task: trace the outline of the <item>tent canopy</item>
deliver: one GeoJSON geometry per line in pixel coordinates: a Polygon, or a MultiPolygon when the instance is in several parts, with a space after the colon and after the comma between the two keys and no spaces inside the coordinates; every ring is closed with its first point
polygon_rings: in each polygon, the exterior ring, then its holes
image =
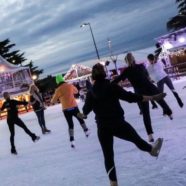
{"type": "Polygon", "coordinates": [[[91,75],[92,69],[89,67],[83,65],[77,64],[72,65],[71,67],[64,77],[66,81],[67,79],[67,81],[69,80],[80,79],[91,75]]]}
{"type": "Polygon", "coordinates": [[[1,56],[0,57],[0,99],[3,95],[3,92],[8,92],[13,95],[17,94],[21,94],[27,91],[28,91],[28,85],[30,85],[33,81],[32,82],[30,71],[28,67],[21,67],[14,65],[11,64],[1,56]]]}
{"type": "Polygon", "coordinates": [[[0,73],[4,72],[17,71],[23,69],[27,69],[27,67],[19,67],[10,63],[0,55],[0,73]]]}

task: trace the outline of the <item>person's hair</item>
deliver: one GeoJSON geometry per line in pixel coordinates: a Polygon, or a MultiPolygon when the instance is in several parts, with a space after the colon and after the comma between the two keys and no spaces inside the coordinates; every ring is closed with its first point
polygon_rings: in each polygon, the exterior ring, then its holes
{"type": "Polygon", "coordinates": [[[160,48],[161,46],[159,42],[158,42],[155,44],[156,48],[160,48]]]}
{"type": "Polygon", "coordinates": [[[9,92],[3,92],[3,97],[6,97],[4,96],[9,95],[9,92]]]}
{"type": "Polygon", "coordinates": [[[154,60],[155,58],[156,57],[152,54],[150,54],[146,57],[150,60],[154,60]]]}
{"type": "Polygon", "coordinates": [[[133,53],[127,53],[126,57],[125,55],[125,60],[128,65],[131,66],[135,65],[135,59],[133,55],[131,54],[133,53]]]}
{"type": "Polygon", "coordinates": [[[92,67],[92,79],[95,80],[101,80],[105,79],[106,75],[104,68],[104,66],[102,64],[98,63],[92,67]]]}

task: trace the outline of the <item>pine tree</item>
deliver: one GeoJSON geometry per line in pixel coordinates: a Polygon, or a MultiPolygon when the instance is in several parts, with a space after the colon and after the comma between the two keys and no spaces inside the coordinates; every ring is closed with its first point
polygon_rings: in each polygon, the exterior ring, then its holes
{"type": "Polygon", "coordinates": [[[9,39],[4,39],[6,40],[0,41],[0,55],[4,58],[10,63],[16,65],[22,66],[29,67],[32,75],[36,75],[39,79],[39,75],[43,73],[43,70],[38,67],[39,66],[34,66],[33,60],[32,62],[31,60],[28,64],[24,65],[22,64],[25,63],[27,59],[23,56],[26,54],[20,52],[20,50],[13,50],[13,47],[17,46],[15,45],[17,44],[12,44],[9,39]]]}
{"type": "Polygon", "coordinates": [[[178,3],[177,9],[178,7],[178,14],[170,19],[167,23],[167,29],[170,30],[178,30],[182,28],[186,27],[186,0],[176,0],[177,5],[178,3]]]}
{"type": "Polygon", "coordinates": [[[31,61],[27,64],[23,66],[31,68],[30,69],[31,74],[34,75],[36,75],[39,79],[39,74],[40,76],[43,72],[43,69],[38,69],[39,67],[38,66],[34,66],[33,61],[31,61]]]}

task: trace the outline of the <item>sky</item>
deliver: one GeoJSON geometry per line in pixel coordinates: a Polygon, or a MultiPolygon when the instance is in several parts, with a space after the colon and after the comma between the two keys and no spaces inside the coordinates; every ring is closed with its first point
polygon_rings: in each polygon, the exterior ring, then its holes
{"type": "Polygon", "coordinates": [[[81,28],[80,24],[89,22],[91,24],[99,53],[101,57],[109,56],[108,37],[111,41],[113,53],[122,53],[125,51],[132,51],[150,47],[155,44],[155,38],[159,36],[167,33],[166,26],[166,22],[177,13],[175,0],[101,0],[88,1],[84,0],[25,0],[0,0],[0,7],[1,17],[0,22],[1,26],[0,35],[0,41],[9,38],[12,43],[16,43],[16,48],[24,52],[28,61],[33,60],[35,65],[44,70],[43,76],[56,73],[65,72],[70,68],[72,64],[81,63],[90,65],[92,61],[97,61],[97,58],[90,31],[88,26],[81,28]]]}

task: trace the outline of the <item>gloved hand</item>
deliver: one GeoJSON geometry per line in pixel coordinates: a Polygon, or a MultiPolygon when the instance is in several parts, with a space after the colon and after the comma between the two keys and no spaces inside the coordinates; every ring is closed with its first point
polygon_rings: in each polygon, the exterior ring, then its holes
{"type": "Polygon", "coordinates": [[[78,113],[77,116],[78,118],[83,119],[87,119],[87,116],[82,113],[78,113]]]}
{"type": "Polygon", "coordinates": [[[166,93],[159,93],[161,94],[157,94],[152,96],[143,96],[143,100],[141,101],[149,101],[153,100],[154,101],[158,101],[162,99],[166,96],[166,93]]]}

